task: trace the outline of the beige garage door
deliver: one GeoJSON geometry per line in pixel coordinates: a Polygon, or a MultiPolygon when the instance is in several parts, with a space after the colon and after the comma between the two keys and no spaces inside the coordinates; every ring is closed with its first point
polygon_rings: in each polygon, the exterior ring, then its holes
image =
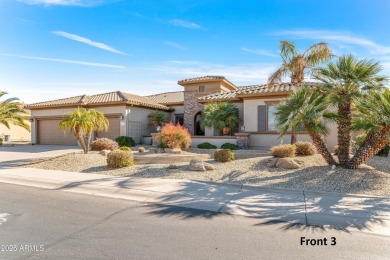
{"type": "Polygon", "coordinates": [[[77,145],[77,141],[73,134],[68,130],[66,131],[66,135],[64,135],[64,132],[59,128],[59,124],[60,120],[38,120],[37,123],[38,124],[37,129],[37,134],[38,138],[37,143],[39,144],[54,145],[77,145]]]}
{"type": "Polygon", "coordinates": [[[98,138],[108,138],[114,140],[118,137],[120,136],[120,119],[118,118],[108,118],[109,122],[109,128],[107,132],[98,132],[96,136],[98,138]]]}

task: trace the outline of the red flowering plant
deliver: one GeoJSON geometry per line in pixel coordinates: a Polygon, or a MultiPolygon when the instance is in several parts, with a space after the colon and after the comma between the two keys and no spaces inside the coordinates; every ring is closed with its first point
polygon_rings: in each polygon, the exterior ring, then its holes
{"type": "Polygon", "coordinates": [[[161,133],[157,136],[157,139],[168,148],[176,148],[187,149],[190,147],[192,140],[191,142],[191,137],[189,132],[187,128],[184,127],[179,124],[175,125],[172,123],[168,123],[161,129],[161,133]]]}

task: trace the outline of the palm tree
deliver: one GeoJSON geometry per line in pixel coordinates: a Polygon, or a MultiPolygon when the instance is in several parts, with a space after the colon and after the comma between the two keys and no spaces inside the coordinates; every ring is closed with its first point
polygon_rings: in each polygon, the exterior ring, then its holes
{"type": "Polygon", "coordinates": [[[338,154],[339,162],[342,166],[346,165],[349,159],[349,155],[351,139],[350,129],[352,121],[352,112],[353,104],[356,100],[364,91],[372,89],[381,89],[387,78],[377,75],[381,70],[379,63],[366,59],[359,60],[350,55],[345,56],[341,56],[333,63],[328,64],[327,67],[319,69],[316,78],[324,83],[324,89],[326,89],[329,95],[329,100],[333,105],[337,106],[337,113],[335,116],[338,126],[338,135],[337,133],[339,151],[338,154]]]}
{"type": "Polygon", "coordinates": [[[67,113],[63,120],[59,123],[60,128],[64,130],[64,134],[67,128],[69,128],[79,142],[85,154],[87,154],[89,149],[89,145],[91,137],[93,131],[107,131],[109,123],[107,119],[105,118],[103,113],[93,109],[78,108],[71,112],[67,113]],[[85,143],[84,138],[84,134],[86,138],[87,146],[85,143]]]}
{"type": "MultiPolygon", "coordinates": [[[[308,48],[307,48],[305,52],[301,53],[293,42],[287,41],[280,41],[280,55],[282,59],[283,63],[268,79],[268,84],[273,85],[277,83],[281,83],[285,76],[290,76],[291,82],[295,87],[300,83],[302,83],[307,73],[312,73],[318,69],[319,64],[328,60],[333,56],[329,48],[327,43],[321,42],[314,44],[308,48]]],[[[296,132],[298,129],[292,129],[291,138],[291,144],[295,143],[297,140],[296,132]]]]}
{"type": "Polygon", "coordinates": [[[356,169],[361,164],[378,153],[383,147],[389,143],[390,125],[390,90],[387,90],[382,93],[370,93],[370,95],[365,96],[357,106],[357,111],[353,118],[352,130],[364,130],[368,132],[366,137],[360,147],[356,152],[353,158],[346,164],[346,168],[356,169]]]}
{"type": "MultiPolygon", "coordinates": [[[[25,120],[28,115],[28,113],[24,108],[23,110],[23,106],[19,101],[18,103],[19,98],[9,98],[3,101],[0,101],[0,123],[9,129],[11,124],[22,127],[23,128],[29,131],[30,131],[30,126],[27,124],[25,120]]],[[[6,92],[0,91],[0,98],[7,94],[6,92]]]]}
{"type": "Polygon", "coordinates": [[[202,125],[201,123],[202,128],[209,127],[213,127],[223,131],[223,134],[228,134],[232,131],[230,130],[239,126],[239,118],[238,111],[237,107],[230,103],[226,102],[221,102],[219,103],[208,103],[205,107],[202,113],[203,120],[202,125]]]}
{"type": "Polygon", "coordinates": [[[306,86],[302,87],[276,106],[275,118],[281,135],[283,135],[290,129],[297,129],[302,122],[308,132],[318,152],[319,152],[329,165],[335,165],[337,164],[328,149],[322,135],[327,135],[329,131],[323,119],[328,117],[327,112],[328,105],[326,101],[326,95],[320,91],[306,86]]]}
{"type": "Polygon", "coordinates": [[[107,118],[105,118],[104,114],[101,112],[94,109],[87,109],[89,110],[85,110],[85,119],[86,123],[84,128],[83,131],[85,133],[87,146],[87,151],[91,150],[90,149],[90,143],[93,131],[100,131],[98,132],[104,131],[108,131],[109,122],[107,118]]]}

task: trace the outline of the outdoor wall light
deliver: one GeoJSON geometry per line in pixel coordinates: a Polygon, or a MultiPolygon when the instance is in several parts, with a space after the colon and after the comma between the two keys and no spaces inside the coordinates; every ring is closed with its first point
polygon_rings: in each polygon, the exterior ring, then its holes
{"type": "Polygon", "coordinates": [[[242,133],[245,132],[245,126],[243,124],[241,127],[241,131],[242,133]]]}
{"type": "Polygon", "coordinates": [[[157,126],[156,128],[157,132],[160,132],[161,130],[161,126],[157,126]]]}
{"type": "Polygon", "coordinates": [[[124,120],[124,115],[122,113],[120,116],[120,120],[124,120]]]}

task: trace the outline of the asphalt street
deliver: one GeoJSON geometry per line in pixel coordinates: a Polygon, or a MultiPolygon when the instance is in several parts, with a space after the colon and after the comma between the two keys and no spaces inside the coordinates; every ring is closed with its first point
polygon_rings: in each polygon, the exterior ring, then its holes
{"type": "Polygon", "coordinates": [[[390,259],[390,237],[357,232],[350,232],[282,223],[267,222],[263,219],[249,218],[178,207],[147,204],[116,199],[0,183],[0,259],[178,259],[390,259]]]}

